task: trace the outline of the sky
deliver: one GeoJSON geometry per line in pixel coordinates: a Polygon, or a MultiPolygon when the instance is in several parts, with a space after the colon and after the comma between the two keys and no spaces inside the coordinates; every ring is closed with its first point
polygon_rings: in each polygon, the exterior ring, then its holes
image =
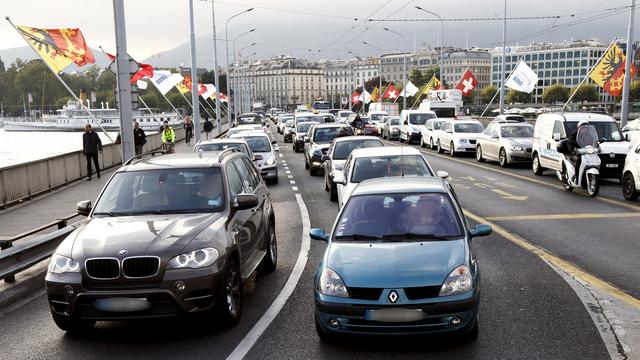
{"type": "MultiPolygon", "coordinates": [[[[225,23],[230,16],[251,7],[256,9],[232,20],[229,29],[230,39],[254,27],[255,32],[238,40],[238,48],[256,42],[249,52],[256,52],[255,57],[265,58],[284,53],[315,59],[346,57],[349,50],[355,55],[366,56],[379,54],[380,50],[389,51],[438,44],[440,23],[434,22],[385,22],[357,21],[353,19],[428,19],[434,17],[416,9],[416,5],[437,13],[443,18],[500,17],[504,10],[504,0],[452,0],[435,2],[426,0],[230,0],[215,2],[218,38],[224,39],[225,23]],[[398,36],[383,30],[383,26],[399,32],[405,36],[406,43],[398,36]],[[362,40],[374,44],[378,49],[362,44],[362,40]]],[[[596,38],[608,43],[613,36],[626,37],[628,12],[581,24],[567,25],[606,13],[605,9],[628,6],[631,0],[539,0],[535,1],[507,0],[507,16],[548,16],[563,15],[560,19],[514,20],[508,22],[508,45],[525,45],[533,41],[555,41],[596,38]]],[[[113,0],[0,0],[0,16],[10,16],[15,24],[45,28],[80,27],[88,44],[96,49],[101,44],[107,51],[115,49],[113,10],[113,0]]],[[[177,47],[189,40],[189,23],[188,0],[124,0],[128,51],[133,57],[140,59],[177,47]]],[[[502,23],[498,21],[458,21],[444,23],[444,45],[492,47],[497,46],[502,39],[502,23]]],[[[206,0],[194,0],[195,32],[197,37],[212,36],[211,3],[206,0]]],[[[5,20],[0,25],[0,49],[25,46],[24,41],[5,20]]],[[[224,42],[219,41],[219,53],[224,54],[224,42]]],[[[213,55],[211,47],[200,51],[213,55]]],[[[635,31],[634,37],[638,39],[639,31],[635,31]]]]}

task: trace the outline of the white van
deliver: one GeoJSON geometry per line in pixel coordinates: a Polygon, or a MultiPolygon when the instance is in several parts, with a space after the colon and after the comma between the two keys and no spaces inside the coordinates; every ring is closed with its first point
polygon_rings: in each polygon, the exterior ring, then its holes
{"type": "Polygon", "coordinates": [[[625,138],[615,120],[608,115],[580,112],[570,113],[547,113],[539,115],[536,121],[533,139],[532,154],[532,167],[534,174],[541,175],[545,169],[557,171],[561,170],[563,155],[558,152],[556,148],[557,142],[570,136],[575,136],[579,120],[588,120],[596,129],[599,138],[605,140],[600,145],[601,151],[600,155],[601,161],[600,174],[602,178],[615,178],[620,179],[629,147],[629,143],[625,138]]]}
{"type": "Polygon", "coordinates": [[[419,110],[402,110],[400,117],[401,123],[399,141],[402,142],[406,140],[409,143],[420,140],[422,129],[428,120],[438,117],[433,111],[419,110]]]}

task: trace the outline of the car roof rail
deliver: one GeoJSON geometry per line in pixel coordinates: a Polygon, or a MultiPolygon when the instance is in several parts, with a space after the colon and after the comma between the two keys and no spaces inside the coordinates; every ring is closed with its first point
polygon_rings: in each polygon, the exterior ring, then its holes
{"type": "Polygon", "coordinates": [[[132,157],[126,161],[123,165],[124,166],[130,165],[146,156],[154,156],[157,154],[166,154],[166,150],[154,150],[156,151],[146,152],[132,157]]]}
{"type": "Polygon", "coordinates": [[[218,157],[217,161],[220,162],[227,156],[233,153],[240,152],[241,152],[239,149],[235,148],[229,148],[220,152],[220,153],[218,156],[218,157]]]}

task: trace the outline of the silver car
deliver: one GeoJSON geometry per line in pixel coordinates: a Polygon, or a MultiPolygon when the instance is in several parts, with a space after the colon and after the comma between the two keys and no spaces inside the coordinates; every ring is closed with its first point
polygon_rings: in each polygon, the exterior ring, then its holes
{"type": "Polygon", "coordinates": [[[492,122],[478,138],[476,148],[476,160],[482,163],[485,159],[498,161],[501,167],[505,167],[512,163],[521,162],[531,162],[532,143],[533,139],[534,127],[531,125],[523,123],[508,123],[492,122]]]}
{"type": "Polygon", "coordinates": [[[382,138],[385,139],[397,140],[399,138],[400,130],[400,117],[396,116],[386,116],[383,121],[384,123],[382,129],[382,138]]]}
{"type": "Polygon", "coordinates": [[[247,142],[253,153],[256,156],[257,164],[261,177],[268,183],[275,184],[278,182],[278,175],[277,160],[275,152],[279,151],[272,146],[276,141],[272,142],[267,134],[260,132],[255,132],[251,133],[242,133],[231,136],[233,138],[240,138],[247,142]]]}

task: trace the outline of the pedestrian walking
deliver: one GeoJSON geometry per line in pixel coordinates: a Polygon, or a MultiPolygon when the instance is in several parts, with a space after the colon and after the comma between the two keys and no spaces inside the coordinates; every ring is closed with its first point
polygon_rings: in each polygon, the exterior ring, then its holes
{"type": "Polygon", "coordinates": [[[90,124],[85,124],[85,132],[83,135],[83,153],[85,156],[87,164],[87,181],[90,181],[92,178],[92,170],[91,161],[93,161],[98,179],[100,179],[100,170],[98,158],[98,153],[102,151],[102,144],[98,134],[93,131],[90,124]]]}
{"type": "Polygon", "coordinates": [[[162,136],[162,140],[164,149],[167,154],[171,154],[175,152],[175,134],[173,129],[169,126],[167,121],[164,121],[162,136]]]}
{"type": "Polygon", "coordinates": [[[146,135],[144,131],[144,130],[139,127],[139,123],[135,120],[133,124],[134,129],[133,132],[134,132],[134,136],[135,154],[137,155],[141,155],[143,147],[146,142],[146,135]]]}
{"type": "Polygon", "coordinates": [[[186,144],[189,145],[190,141],[193,136],[193,124],[192,120],[190,116],[186,116],[184,120],[184,126],[185,132],[186,144]]]}
{"type": "Polygon", "coordinates": [[[206,118],[203,126],[204,132],[205,130],[207,140],[209,139],[211,131],[213,130],[213,125],[211,121],[207,118],[206,118]]]}

